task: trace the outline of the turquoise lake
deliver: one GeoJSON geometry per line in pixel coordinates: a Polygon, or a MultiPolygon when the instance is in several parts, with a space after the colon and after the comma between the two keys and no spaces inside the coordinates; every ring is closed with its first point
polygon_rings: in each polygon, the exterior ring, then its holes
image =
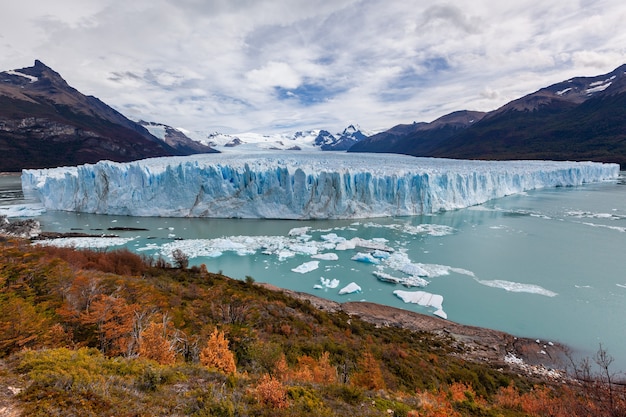
{"type": "MultiPolygon", "coordinates": [[[[563,343],[571,347],[577,356],[591,356],[601,343],[615,359],[614,368],[626,371],[626,180],[623,172],[620,180],[569,188],[544,189],[494,200],[476,207],[424,216],[359,220],[307,221],[175,218],[147,218],[44,211],[37,218],[45,231],[100,233],[115,233],[125,240],[119,241],[96,239],[66,243],[79,246],[118,245],[146,255],[167,256],[177,247],[189,255],[191,264],[206,264],[207,268],[241,280],[249,275],[255,280],[340,301],[366,300],[432,315],[436,308],[406,303],[392,293],[396,290],[411,292],[423,291],[443,296],[443,309],[451,321],[502,330],[516,335],[563,343]],[[372,244],[383,245],[401,258],[428,271],[428,285],[422,288],[412,288],[380,281],[373,272],[381,272],[396,277],[408,276],[388,259],[373,258],[379,265],[354,260],[355,255],[373,253],[373,247],[338,250],[336,244],[356,237],[372,244]],[[353,282],[362,289],[357,293],[339,295],[339,290],[353,282]],[[130,227],[148,230],[107,231],[111,227],[130,227]],[[338,279],[337,287],[328,288],[324,283],[338,279]],[[305,264],[309,266],[302,273],[293,271],[305,264]],[[320,259],[312,258],[314,254],[327,254],[320,259]]],[[[0,184],[0,215],[7,212],[7,207],[24,204],[19,192],[19,176],[1,176],[0,184]]]]}

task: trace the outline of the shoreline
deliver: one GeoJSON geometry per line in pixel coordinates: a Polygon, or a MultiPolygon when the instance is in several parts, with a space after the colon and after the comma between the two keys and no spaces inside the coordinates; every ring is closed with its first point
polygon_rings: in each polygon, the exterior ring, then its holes
{"type": "Polygon", "coordinates": [[[257,285],[270,290],[284,293],[301,301],[308,302],[317,309],[328,312],[341,312],[379,327],[398,327],[416,332],[427,332],[445,338],[451,338],[457,351],[451,354],[473,362],[488,363],[501,368],[509,367],[528,376],[560,381],[568,378],[564,370],[567,364],[569,348],[562,344],[515,336],[499,330],[461,324],[437,317],[376,303],[353,301],[341,303],[306,293],[285,289],[266,283],[255,283],[257,285]]]}

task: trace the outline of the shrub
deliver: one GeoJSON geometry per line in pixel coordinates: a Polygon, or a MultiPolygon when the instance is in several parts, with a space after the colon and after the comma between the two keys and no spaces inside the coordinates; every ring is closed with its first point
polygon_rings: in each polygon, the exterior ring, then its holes
{"type": "Polygon", "coordinates": [[[258,402],[266,406],[269,406],[275,409],[282,409],[288,407],[287,394],[287,390],[279,380],[275,379],[268,374],[264,374],[260,379],[255,391],[255,397],[258,402]]]}
{"type": "Polygon", "coordinates": [[[206,347],[200,352],[200,361],[205,367],[214,368],[226,374],[235,373],[236,369],[234,355],[228,346],[228,340],[225,339],[224,333],[215,329],[210,337],[206,347]]]}

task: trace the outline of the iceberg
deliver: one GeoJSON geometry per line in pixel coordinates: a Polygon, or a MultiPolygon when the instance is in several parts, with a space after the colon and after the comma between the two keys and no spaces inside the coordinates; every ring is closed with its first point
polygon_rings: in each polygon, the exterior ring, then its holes
{"type": "Polygon", "coordinates": [[[306,262],[302,264],[295,268],[291,269],[294,273],[295,272],[303,274],[310,272],[319,268],[319,261],[309,261],[311,262],[306,262]]]}
{"type": "Polygon", "coordinates": [[[357,293],[361,292],[362,290],[360,286],[354,282],[351,282],[350,284],[339,290],[338,294],[341,295],[357,293]]]}
{"type": "Polygon", "coordinates": [[[406,303],[412,303],[417,304],[421,306],[428,307],[433,307],[436,309],[433,314],[445,319],[447,319],[447,314],[443,310],[442,304],[443,302],[443,296],[422,291],[409,292],[407,291],[395,290],[397,291],[392,292],[406,303]]]}
{"type": "Polygon", "coordinates": [[[359,262],[371,264],[379,264],[380,260],[370,255],[372,254],[359,252],[350,259],[359,262]]]}
{"type": "Polygon", "coordinates": [[[26,196],[38,199],[46,209],[117,215],[183,217],[302,219],[340,219],[419,215],[474,206],[489,200],[538,188],[571,186],[618,178],[619,165],[588,162],[520,161],[479,161],[420,158],[402,155],[345,153],[339,152],[285,154],[277,152],[260,152],[249,156],[238,154],[211,154],[148,159],[126,163],[104,161],[72,167],[26,170],[22,172],[22,187],[26,196]]]}

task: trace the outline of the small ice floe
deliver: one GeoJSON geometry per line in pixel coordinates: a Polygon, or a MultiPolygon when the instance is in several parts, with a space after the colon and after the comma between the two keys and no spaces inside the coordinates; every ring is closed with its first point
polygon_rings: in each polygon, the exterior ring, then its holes
{"type": "Polygon", "coordinates": [[[313,255],[317,254],[318,250],[318,248],[313,244],[292,243],[294,244],[289,244],[289,250],[301,254],[309,255],[313,255]]]}
{"type": "Polygon", "coordinates": [[[329,279],[322,277],[320,277],[320,281],[322,288],[328,288],[333,289],[338,287],[340,282],[338,279],[329,279]]]}
{"type": "Polygon", "coordinates": [[[484,285],[490,287],[503,289],[510,292],[523,293],[528,293],[541,295],[550,297],[554,297],[558,295],[558,294],[552,291],[546,289],[540,286],[532,284],[526,284],[520,283],[501,280],[483,280],[475,279],[479,284],[484,285]]]}
{"type": "Polygon", "coordinates": [[[305,227],[293,228],[288,232],[288,236],[301,236],[306,234],[311,228],[312,227],[307,226],[305,227]]]}
{"type": "Polygon", "coordinates": [[[338,294],[341,295],[347,294],[358,293],[362,291],[361,287],[354,282],[352,282],[346,286],[340,290],[339,290],[338,294]]]}
{"type": "Polygon", "coordinates": [[[443,296],[423,291],[417,291],[413,292],[398,290],[392,292],[406,303],[412,303],[420,305],[426,307],[433,307],[437,310],[433,314],[442,318],[447,319],[447,314],[443,311],[442,306],[443,300],[443,296]]]}
{"type": "Polygon", "coordinates": [[[376,271],[372,274],[377,277],[380,281],[403,285],[407,287],[424,287],[430,283],[426,280],[417,276],[402,277],[402,278],[393,276],[379,271],[376,271]]]}
{"type": "Polygon", "coordinates": [[[320,236],[321,240],[332,243],[336,244],[345,242],[347,240],[343,237],[338,236],[336,233],[327,233],[329,234],[322,235],[320,236]]]}
{"type": "Polygon", "coordinates": [[[294,272],[300,273],[302,274],[310,272],[319,268],[319,261],[310,261],[302,264],[295,268],[291,269],[294,272]]]}
{"type": "Polygon", "coordinates": [[[378,250],[374,250],[371,254],[374,258],[381,259],[388,259],[390,256],[389,252],[378,250]]]}
{"type": "Polygon", "coordinates": [[[359,262],[371,264],[379,264],[380,260],[372,256],[371,254],[367,253],[363,253],[359,252],[350,259],[359,262]]]}
{"type": "Polygon", "coordinates": [[[335,253],[329,253],[331,252],[327,253],[317,254],[310,256],[315,259],[331,261],[335,261],[339,259],[338,255],[335,253]]]}
{"type": "MultiPolygon", "coordinates": [[[[279,261],[283,261],[288,258],[295,257],[296,254],[294,252],[287,250],[282,250],[277,253],[277,254],[279,261]]],[[[271,251],[268,253],[271,254],[271,251]]]]}

